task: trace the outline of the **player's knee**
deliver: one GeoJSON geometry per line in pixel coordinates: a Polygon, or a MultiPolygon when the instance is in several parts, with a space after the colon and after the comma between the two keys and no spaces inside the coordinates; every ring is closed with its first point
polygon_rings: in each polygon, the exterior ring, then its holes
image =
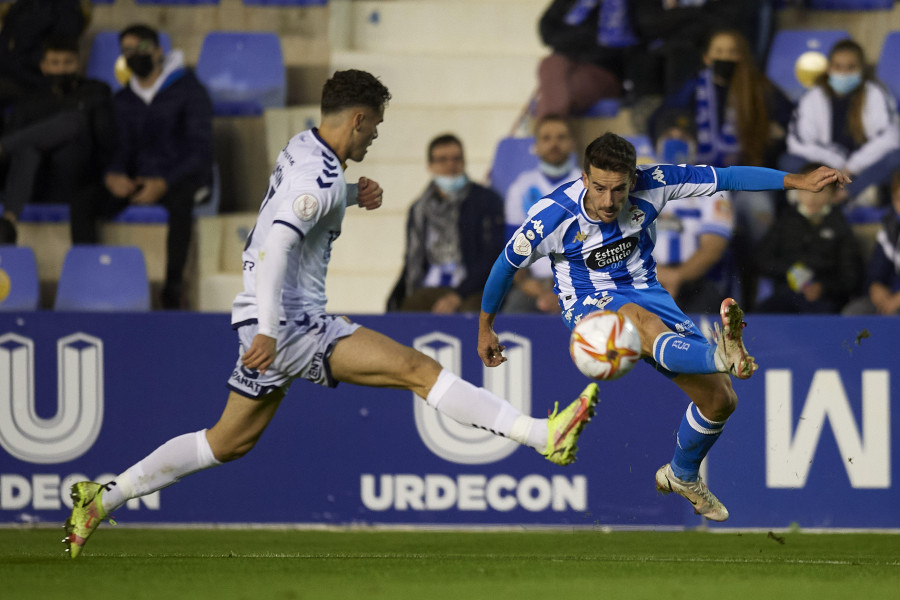
{"type": "Polygon", "coordinates": [[[716,386],[711,390],[710,401],[704,411],[704,416],[714,421],[724,421],[735,411],[737,404],[737,396],[729,380],[725,379],[722,384],[716,386]]]}
{"type": "Polygon", "coordinates": [[[243,457],[255,447],[258,438],[246,440],[229,440],[224,443],[214,444],[210,444],[213,454],[218,461],[223,463],[233,461],[243,457]]]}

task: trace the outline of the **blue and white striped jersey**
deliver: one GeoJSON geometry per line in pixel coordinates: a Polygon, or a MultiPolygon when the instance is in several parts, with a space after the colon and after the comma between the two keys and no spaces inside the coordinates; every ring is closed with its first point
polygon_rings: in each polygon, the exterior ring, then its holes
{"type": "Polygon", "coordinates": [[[347,186],[340,161],[333,151],[319,136],[315,128],[300,133],[291,138],[279,155],[269,181],[269,185],[254,228],[248,237],[242,257],[244,289],[233,302],[232,324],[257,319],[256,276],[259,254],[270,231],[275,227],[288,227],[301,237],[301,242],[289,256],[280,299],[280,320],[291,319],[300,313],[326,309],[325,280],[333,243],[340,234],[346,204],[347,186]]]}
{"type": "Polygon", "coordinates": [[[624,203],[616,222],[608,224],[590,219],[584,211],[583,201],[586,190],[581,180],[563,185],[533,206],[526,219],[506,245],[504,252],[507,261],[517,268],[528,266],[538,258],[549,255],[553,265],[555,288],[563,310],[567,310],[580,298],[598,291],[618,289],[642,289],[656,283],[656,264],[652,254],[656,239],[655,220],[668,201],[680,198],[712,195],[717,189],[717,174],[711,166],[651,165],[638,165],[635,186],[624,203]]]}

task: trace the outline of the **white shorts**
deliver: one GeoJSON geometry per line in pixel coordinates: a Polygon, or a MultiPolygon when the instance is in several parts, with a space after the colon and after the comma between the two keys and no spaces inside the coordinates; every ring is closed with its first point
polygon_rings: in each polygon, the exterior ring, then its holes
{"type": "Polygon", "coordinates": [[[294,379],[302,378],[327,387],[336,387],[337,383],[331,376],[328,360],[337,341],[352,334],[360,326],[345,317],[319,313],[306,313],[302,317],[282,324],[279,330],[276,346],[277,352],[275,359],[264,374],[245,368],[241,362],[241,357],[251,345],[253,339],[259,330],[255,320],[233,326],[237,331],[240,343],[239,353],[235,368],[228,381],[229,388],[246,397],[258,398],[276,389],[287,390],[294,379]]]}

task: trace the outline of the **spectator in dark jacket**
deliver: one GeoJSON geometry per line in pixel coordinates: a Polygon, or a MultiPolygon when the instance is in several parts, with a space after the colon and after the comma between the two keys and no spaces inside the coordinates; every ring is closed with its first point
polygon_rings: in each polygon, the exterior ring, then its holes
{"type": "MultiPolygon", "coordinates": [[[[121,209],[129,203],[139,205],[160,204],[168,210],[167,268],[165,285],[162,294],[162,307],[171,309],[183,307],[183,273],[190,243],[195,203],[203,201],[211,191],[212,169],[212,105],[208,93],[192,72],[185,68],[182,53],[176,50],[164,56],[156,31],[144,25],[134,25],[121,32],[119,37],[121,50],[133,75],[128,84],[114,96],[117,144],[105,178],[106,187],[116,200],[115,207],[121,209]]],[[[85,237],[97,238],[95,221],[87,218],[88,230],[85,237]]]]}
{"type": "MultiPolygon", "coordinates": [[[[13,109],[7,133],[0,138],[0,153],[9,159],[10,167],[5,186],[3,215],[0,219],[0,243],[14,243],[17,237],[15,225],[25,205],[33,201],[80,204],[95,201],[102,193],[103,170],[109,159],[114,128],[110,89],[105,83],[81,77],[78,44],[77,39],[48,39],[40,66],[44,83],[38,89],[22,96],[13,109]]],[[[81,242],[75,235],[73,226],[73,243],[81,242]]]]}
{"type": "Polygon", "coordinates": [[[867,295],[851,302],[842,313],[848,315],[870,314],[893,315],[900,314],[900,169],[893,173],[890,187],[892,208],[883,218],[877,235],[867,271],[867,295]]]}
{"type": "MultiPolygon", "coordinates": [[[[761,275],[773,279],[773,293],[757,305],[758,312],[781,313],[839,313],[850,298],[859,292],[862,281],[863,263],[857,241],[851,228],[840,209],[833,206],[834,186],[817,193],[797,191],[796,205],[786,206],[760,244],[757,255],[761,275]]],[[[801,171],[807,174],[821,165],[809,165],[801,171]]]]}
{"type": "Polygon", "coordinates": [[[425,311],[436,313],[480,312],[482,291],[495,259],[504,246],[504,202],[496,192],[470,181],[466,175],[462,143],[455,135],[446,134],[436,137],[430,144],[428,150],[429,169],[434,177],[422,195],[409,209],[405,263],[403,272],[388,302],[388,310],[425,311]]]}

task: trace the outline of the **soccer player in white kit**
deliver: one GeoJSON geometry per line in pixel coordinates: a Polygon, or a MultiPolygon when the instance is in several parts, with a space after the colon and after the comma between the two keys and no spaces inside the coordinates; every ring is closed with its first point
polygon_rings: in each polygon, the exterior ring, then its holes
{"type": "Polygon", "coordinates": [[[362,177],[355,186],[346,184],[343,173],[346,160],[362,161],[375,137],[390,95],[386,87],[371,74],[357,70],[336,72],[323,87],[321,126],[293,136],[279,156],[254,228],[249,235],[243,255],[244,287],[233,304],[232,325],[240,338],[240,356],[228,383],[231,391],[221,417],[213,427],[173,438],[108,483],[80,482],[72,486],[73,512],[66,524],[66,550],[72,558],[77,556],[96,527],[128,499],[142,496],[171,485],[186,475],[240,458],[252,449],[273,417],[291,382],[299,377],[331,388],[341,381],[360,385],[411,390],[440,412],[465,425],[481,428],[532,447],[557,465],[574,462],[578,436],[594,412],[598,391],[593,383],[563,411],[556,409],[547,420],[523,415],[508,402],[457,377],[428,356],[340,316],[326,314],[325,278],[332,245],[340,234],[345,205],[352,202],[370,211],[382,204],[382,190],[376,182],[362,177]]]}
{"type": "Polygon", "coordinates": [[[666,203],[680,198],[711,195],[722,190],[805,189],[816,193],[831,183],[842,185],[850,180],[837,170],[825,167],[804,175],[753,167],[719,168],[683,165],[636,165],[635,148],[625,139],[608,132],[586,147],[581,179],[563,185],[535,204],[496,262],[485,286],[479,325],[478,352],[486,366],[497,366],[506,360],[493,327],[495,316],[518,269],[527,267],[540,256],[551,256],[559,303],[565,323],[572,329],[583,316],[600,309],[612,310],[629,317],[641,334],[642,355],[680,387],[691,400],[678,431],[675,456],[656,472],[656,489],[665,494],[676,492],[689,500],[697,513],[717,522],[728,519],[728,512],[699,476],[700,463],[718,438],[738,402],[729,375],[748,379],[758,367],[742,343],[743,312],[731,297],[721,303],[722,332],[717,331],[717,342],[711,345],[690,318],[683,313],[656,279],[656,264],[652,254],[655,243],[655,220],[666,203]]]}

